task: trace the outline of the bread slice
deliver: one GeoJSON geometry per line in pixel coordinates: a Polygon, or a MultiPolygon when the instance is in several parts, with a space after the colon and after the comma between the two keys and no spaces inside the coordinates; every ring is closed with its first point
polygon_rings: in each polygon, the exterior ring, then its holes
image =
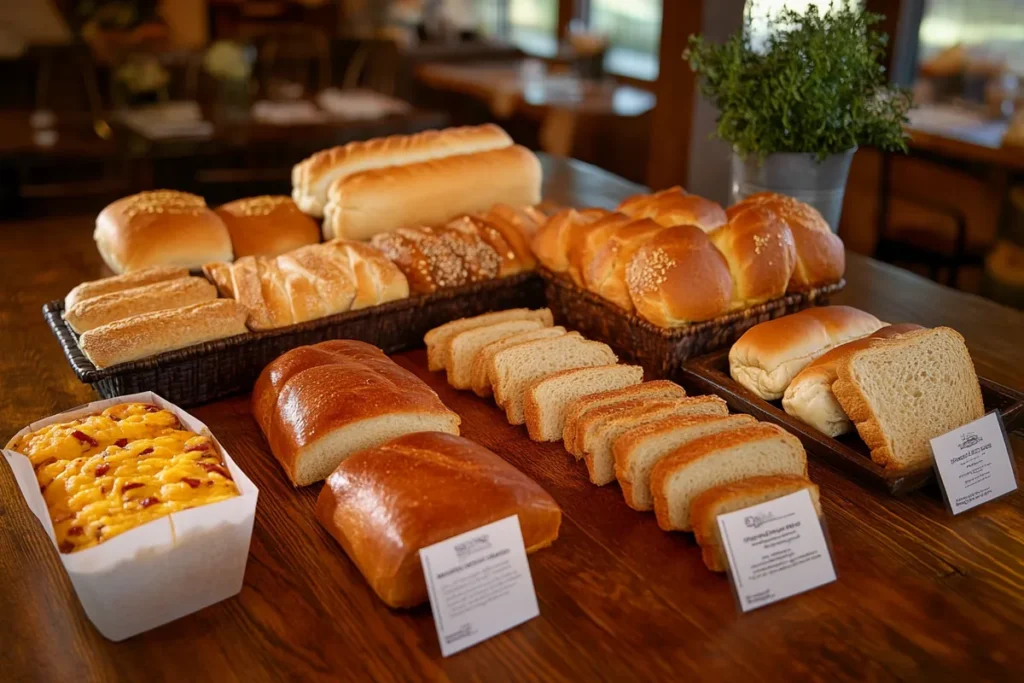
{"type": "Polygon", "coordinates": [[[717,520],[719,515],[750,507],[806,489],[810,493],[813,504],[820,518],[821,512],[818,486],[803,476],[790,474],[759,476],[710,488],[695,498],[691,506],[691,521],[696,540],[702,549],[702,557],[709,570],[719,572],[727,571],[728,563],[722,547],[717,520]]]}
{"type": "Polygon", "coordinates": [[[425,334],[424,341],[427,347],[428,365],[429,371],[437,371],[443,369],[447,351],[448,342],[458,333],[471,329],[509,320],[521,320],[525,319],[540,320],[547,326],[553,325],[551,311],[547,308],[535,310],[517,308],[483,314],[474,317],[457,319],[432,329],[425,334]]]}
{"type": "Polygon", "coordinates": [[[532,382],[566,369],[614,364],[618,360],[610,348],[604,343],[587,340],[574,333],[553,339],[530,342],[499,351],[490,362],[488,372],[491,379],[496,402],[506,410],[506,417],[511,424],[523,424],[525,420],[523,401],[526,389],[532,382]]]}
{"type": "Polygon", "coordinates": [[[543,328],[546,324],[541,320],[510,320],[472,329],[455,334],[448,342],[444,364],[447,374],[447,382],[456,389],[469,389],[471,385],[472,367],[473,361],[480,349],[493,342],[519,333],[543,328]]]}
{"type": "Polygon", "coordinates": [[[643,370],[640,366],[622,365],[610,365],[566,370],[532,383],[527,389],[524,401],[524,413],[530,438],[536,441],[557,441],[562,438],[565,416],[569,405],[582,396],[639,384],[643,377],[643,370]]]}
{"type": "Polygon", "coordinates": [[[806,455],[803,446],[797,438],[776,425],[760,423],[753,426],[702,437],[667,455],[654,468],[651,475],[651,486],[658,525],[664,530],[692,530],[690,508],[694,499],[708,489],[754,476],[785,474],[807,476],[806,455]]]}
{"type": "Polygon", "coordinates": [[[725,402],[716,396],[700,396],[674,399],[658,402],[631,402],[609,406],[592,411],[582,419],[580,427],[583,441],[584,458],[592,484],[605,485],[615,480],[615,462],[612,448],[615,440],[631,428],[670,416],[724,416],[728,414],[725,402]]]}
{"type": "Polygon", "coordinates": [[[636,510],[644,511],[653,509],[653,500],[650,487],[650,475],[654,467],[664,456],[694,440],[716,433],[756,425],[756,420],[748,415],[729,415],[725,416],[678,416],[661,419],[630,429],[617,438],[612,445],[615,468],[615,476],[619,482],[627,505],[636,510]]]}
{"type": "Polygon", "coordinates": [[[984,406],[974,366],[962,336],[951,328],[940,327],[906,334],[894,339],[881,341],[842,360],[836,367],[838,378],[833,385],[833,393],[871,451],[871,458],[891,472],[930,467],[930,439],[984,416],[984,406]]]}
{"type": "Polygon", "coordinates": [[[642,399],[655,400],[686,397],[686,392],[679,384],[666,380],[656,380],[638,385],[586,396],[576,400],[568,407],[563,430],[563,444],[566,450],[578,458],[582,457],[582,446],[577,443],[577,425],[580,418],[591,410],[605,406],[630,400],[638,400],[642,399]]]}
{"type": "Polygon", "coordinates": [[[491,343],[480,349],[474,357],[472,364],[470,384],[473,391],[480,397],[487,397],[493,394],[488,371],[492,359],[497,352],[513,346],[537,340],[555,338],[566,334],[565,328],[560,326],[553,326],[516,334],[491,343]]]}

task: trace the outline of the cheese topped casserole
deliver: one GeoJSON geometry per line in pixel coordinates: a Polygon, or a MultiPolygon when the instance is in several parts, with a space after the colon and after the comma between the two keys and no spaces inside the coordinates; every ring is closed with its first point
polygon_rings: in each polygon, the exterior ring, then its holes
{"type": "Polygon", "coordinates": [[[150,404],[131,403],[112,406],[98,414],[63,423],[55,423],[12,441],[7,447],[30,457],[50,515],[60,552],[68,553],[91,547],[137,526],[172,513],[240,495],[219,452],[210,438],[184,429],[173,413],[150,404]]]}

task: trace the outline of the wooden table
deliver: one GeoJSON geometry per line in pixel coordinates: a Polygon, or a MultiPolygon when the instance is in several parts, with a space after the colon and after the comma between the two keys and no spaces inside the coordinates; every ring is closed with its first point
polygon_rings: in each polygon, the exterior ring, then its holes
{"type": "MultiPolygon", "coordinates": [[[[16,681],[513,680],[882,680],[979,681],[1020,680],[1024,672],[1018,649],[1024,622],[1024,495],[1017,493],[951,520],[934,490],[899,500],[866,489],[812,460],[809,473],[821,488],[839,581],[749,614],[737,614],[727,579],[706,571],[691,536],[660,532],[652,516],[628,510],[615,486],[596,488],[558,444],[534,445],[489,402],[448,388],[440,374],[427,372],[422,350],[396,355],[396,360],[428,382],[463,419],[464,435],[489,447],[538,481],[561,504],[565,514],[558,542],[530,558],[542,616],[450,659],[441,658],[429,610],[390,611],[374,596],[356,569],[311,515],[319,485],[293,490],[267,449],[243,396],[198,408],[193,412],[208,424],[261,491],[242,594],[117,645],[104,640],[86,619],[49,541],[20,498],[7,465],[0,466],[0,637],[4,645],[0,679],[16,681]]],[[[4,440],[30,421],[96,398],[75,379],[40,317],[40,306],[101,269],[90,239],[90,219],[7,223],[0,315],[7,325],[0,343],[0,435],[4,440]]],[[[864,308],[887,320],[952,325],[964,333],[981,373],[1016,387],[1024,386],[1024,315],[850,253],[846,290],[837,300],[864,308]]],[[[546,160],[547,198],[562,202],[610,206],[637,188],[590,167],[546,160]]],[[[1018,454],[1024,454],[1024,438],[1012,437],[1018,454]]]]}

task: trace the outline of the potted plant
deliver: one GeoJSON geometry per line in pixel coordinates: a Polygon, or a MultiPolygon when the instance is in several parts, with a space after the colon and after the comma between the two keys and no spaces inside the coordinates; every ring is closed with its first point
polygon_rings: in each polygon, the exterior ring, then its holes
{"type": "Polygon", "coordinates": [[[906,150],[903,127],[911,102],[908,92],[888,85],[881,60],[888,37],[870,29],[882,16],[863,12],[856,2],[843,2],[821,13],[813,4],[802,14],[787,8],[768,18],[768,33],[761,45],[756,45],[752,33],[752,13],[747,13],[743,29],[722,45],[707,43],[699,36],[691,36],[684,58],[701,78],[701,92],[718,107],[717,136],[733,145],[732,198],[734,202],[756,192],[773,191],[794,196],[818,208],[834,231],[838,229],[845,186],[852,157],[858,145],[871,145],[886,150],[906,150]]]}

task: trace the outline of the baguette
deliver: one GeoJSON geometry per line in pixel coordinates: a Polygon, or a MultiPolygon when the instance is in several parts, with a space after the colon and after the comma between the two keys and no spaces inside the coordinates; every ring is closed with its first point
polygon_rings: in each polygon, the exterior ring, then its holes
{"type": "Polygon", "coordinates": [[[234,300],[220,299],[175,309],[144,314],[116,321],[85,332],[80,338],[79,344],[83,352],[96,367],[103,368],[214,340],[243,334],[247,331],[245,326],[246,310],[234,300]]]}
{"type": "Polygon", "coordinates": [[[78,302],[101,295],[125,290],[153,283],[188,277],[189,273],[187,268],[172,266],[154,266],[123,274],[92,281],[81,283],[71,290],[65,298],[65,311],[70,310],[78,302]]]}
{"type": "Polygon", "coordinates": [[[494,204],[531,205],[540,202],[541,168],[537,157],[525,147],[513,146],[496,150],[451,157],[390,168],[367,171],[340,179],[331,186],[323,226],[325,238],[368,239],[377,234],[415,225],[439,225],[459,216],[487,210],[494,204]],[[472,179],[473,189],[467,189],[467,179],[472,179]]]}
{"type": "Polygon", "coordinates": [[[216,288],[202,277],[187,277],[147,285],[102,295],[81,301],[64,313],[64,318],[74,331],[79,334],[114,321],[142,314],[183,307],[212,300],[217,297],[216,288]]]}

